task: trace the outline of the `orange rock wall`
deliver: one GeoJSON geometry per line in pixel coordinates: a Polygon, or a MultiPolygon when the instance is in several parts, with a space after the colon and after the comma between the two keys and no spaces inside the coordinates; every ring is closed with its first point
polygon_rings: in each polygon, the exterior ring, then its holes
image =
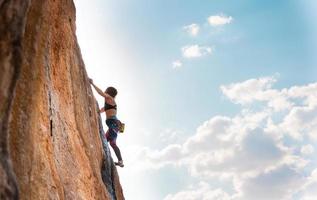
{"type": "Polygon", "coordinates": [[[22,45],[23,33],[26,21],[25,17],[29,4],[29,0],[12,0],[8,1],[0,0],[0,200],[11,199],[18,199],[18,192],[16,180],[12,167],[8,149],[8,137],[9,131],[8,124],[10,117],[15,88],[19,76],[22,63],[22,45]]]}
{"type": "Polygon", "coordinates": [[[21,199],[33,200],[38,199],[73,199],[80,200],[115,199],[119,200],[124,199],[116,170],[111,160],[105,163],[105,159],[111,155],[103,150],[99,132],[97,108],[88,80],[75,33],[75,7],[72,0],[32,0],[25,16],[26,20],[21,42],[22,46],[22,59],[20,72],[16,84],[14,99],[9,99],[12,103],[8,128],[9,141],[9,150],[13,165],[13,170],[16,176],[21,199]],[[111,189],[107,189],[101,177],[101,169],[104,164],[112,171],[110,179],[115,195],[110,193],[111,189]]]}

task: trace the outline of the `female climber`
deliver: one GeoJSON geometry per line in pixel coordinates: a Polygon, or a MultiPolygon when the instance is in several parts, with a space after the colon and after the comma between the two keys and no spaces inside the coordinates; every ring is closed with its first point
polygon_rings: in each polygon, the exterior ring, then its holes
{"type": "Polygon", "coordinates": [[[125,167],[124,166],[120,150],[116,143],[117,135],[121,127],[121,123],[117,118],[116,116],[117,112],[117,106],[115,100],[115,98],[117,94],[117,90],[113,87],[108,87],[104,93],[101,89],[100,89],[94,84],[92,79],[89,79],[90,84],[94,87],[98,94],[105,98],[105,102],[104,107],[100,109],[100,112],[105,112],[106,114],[106,123],[108,127],[108,131],[106,133],[106,138],[109,143],[110,141],[110,144],[114,151],[118,159],[118,162],[115,162],[115,164],[121,167],[125,167]]]}

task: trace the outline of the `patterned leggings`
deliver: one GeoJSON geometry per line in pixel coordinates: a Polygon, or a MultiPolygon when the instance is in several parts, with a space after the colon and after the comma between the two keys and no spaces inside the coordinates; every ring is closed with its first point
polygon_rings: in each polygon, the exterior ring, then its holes
{"type": "Polygon", "coordinates": [[[114,151],[118,159],[118,161],[122,161],[122,158],[121,153],[119,148],[116,144],[116,141],[119,129],[118,125],[117,120],[116,118],[111,118],[106,120],[106,123],[108,127],[108,131],[106,133],[106,138],[109,143],[110,141],[110,144],[114,151]]]}

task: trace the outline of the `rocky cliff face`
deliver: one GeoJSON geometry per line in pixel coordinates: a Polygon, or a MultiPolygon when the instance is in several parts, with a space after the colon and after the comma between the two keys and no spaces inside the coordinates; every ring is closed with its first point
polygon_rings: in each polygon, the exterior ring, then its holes
{"type": "Polygon", "coordinates": [[[0,0],[0,107],[1,111],[0,128],[0,199],[12,199],[17,198],[17,185],[19,189],[20,199],[108,199],[124,199],[117,172],[110,155],[110,151],[103,137],[103,129],[97,111],[97,106],[91,90],[75,34],[75,8],[72,0],[12,0],[8,1],[0,0]]]}

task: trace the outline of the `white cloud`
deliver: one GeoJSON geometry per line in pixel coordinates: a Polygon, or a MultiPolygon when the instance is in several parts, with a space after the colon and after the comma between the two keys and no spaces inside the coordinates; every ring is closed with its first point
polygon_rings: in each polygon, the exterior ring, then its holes
{"type": "Polygon", "coordinates": [[[189,138],[182,144],[176,144],[170,145],[160,151],[148,151],[145,157],[145,160],[156,163],[156,167],[171,164],[176,166],[181,165],[187,166],[192,175],[197,176],[203,176],[208,177],[233,175],[236,173],[242,174],[257,173],[257,170],[263,170],[272,166],[280,160],[286,154],[285,150],[278,147],[273,139],[257,127],[264,122],[268,115],[266,112],[256,113],[246,113],[232,118],[217,116],[204,123],[197,130],[196,134],[189,138]]]}
{"type": "Polygon", "coordinates": [[[287,92],[288,95],[293,98],[299,98],[304,99],[303,103],[308,106],[313,106],[317,104],[317,92],[316,94],[317,88],[317,83],[314,83],[303,86],[294,86],[290,88],[287,92]]]}
{"type": "Polygon", "coordinates": [[[308,136],[312,139],[316,140],[317,138],[317,131],[316,133],[317,127],[317,104],[313,106],[297,106],[293,107],[280,125],[280,127],[292,137],[296,139],[302,140],[304,136],[308,136]]]}
{"type": "Polygon", "coordinates": [[[305,183],[305,180],[300,173],[293,169],[288,166],[282,166],[275,169],[262,173],[257,176],[253,178],[248,179],[243,182],[240,189],[240,194],[238,199],[247,200],[255,200],[253,199],[262,200],[274,200],[291,199],[292,195],[298,191],[301,186],[305,183]]]}
{"type": "Polygon", "coordinates": [[[229,98],[233,102],[238,104],[245,105],[250,104],[256,102],[267,102],[268,107],[272,108],[276,111],[281,111],[286,109],[295,108],[296,100],[300,100],[301,104],[298,105],[302,106],[305,105],[313,109],[317,104],[317,83],[314,83],[303,86],[294,86],[290,88],[285,88],[278,90],[272,88],[276,81],[276,76],[272,76],[270,77],[264,77],[256,79],[250,79],[243,82],[226,85],[222,85],[220,88],[224,95],[229,98]]]}
{"type": "Polygon", "coordinates": [[[164,200],[233,200],[255,200],[253,199],[262,200],[272,200],[293,199],[292,194],[301,191],[303,185],[307,185],[305,189],[305,196],[301,200],[313,200],[313,197],[317,197],[316,196],[315,188],[311,187],[316,186],[316,182],[311,180],[307,182],[300,174],[300,173],[293,169],[286,166],[281,166],[281,167],[271,170],[262,173],[257,176],[244,179],[242,182],[237,183],[236,193],[230,193],[226,192],[221,188],[212,188],[209,184],[202,182],[197,185],[196,188],[192,188],[177,192],[176,194],[170,194],[166,196],[164,200]]]}
{"type": "MultiPolygon", "coordinates": [[[[246,104],[251,103],[255,101],[265,101],[269,99],[271,95],[268,95],[268,93],[263,94],[263,92],[270,91],[270,90],[272,86],[276,81],[277,80],[273,77],[263,77],[265,78],[254,79],[250,79],[246,81],[238,83],[228,84],[230,85],[224,85],[220,87],[224,95],[226,96],[232,101],[236,103],[242,104],[246,104]]],[[[269,93],[272,95],[273,91],[269,93]]]]}
{"type": "Polygon", "coordinates": [[[188,25],[183,27],[184,29],[189,35],[193,36],[197,36],[200,30],[200,26],[197,24],[190,24],[192,25],[188,25]]]}
{"type": "Polygon", "coordinates": [[[317,189],[316,191],[317,185],[317,168],[313,170],[312,171],[310,176],[306,178],[306,182],[300,187],[300,189],[297,194],[300,197],[297,199],[304,200],[316,200],[317,198],[317,189]]]}
{"type": "Polygon", "coordinates": [[[252,79],[239,83],[235,83],[225,86],[221,86],[221,90],[225,96],[229,98],[232,102],[246,106],[255,103],[261,102],[266,104],[268,108],[270,108],[277,112],[288,110],[287,114],[283,119],[282,123],[275,125],[276,127],[270,126],[270,130],[287,134],[296,139],[303,139],[303,136],[307,135],[312,139],[317,140],[317,93],[316,95],[317,87],[316,83],[303,86],[294,86],[290,88],[284,88],[280,90],[272,89],[273,85],[276,81],[276,77],[263,77],[265,78],[252,79]]]}
{"type": "Polygon", "coordinates": [[[199,186],[197,190],[187,189],[167,196],[164,200],[193,199],[221,199],[242,200],[265,199],[292,199],[293,195],[303,194],[303,200],[311,199],[317,195],[311,191],[316,184],[317,171],[312,173],[311,178],[306,177],[304,172],[310,172],[312,162],[316,162],[314,154],[314,147],[310,145],[301,146],[304,141],[306,145],[309,139],[316,137],[317,121],[317,104],[315,104],[317,89],[316,84],[311,84],[304,86],[294,86],[290,88],[273,89],[273,85],[277,79],[273,77],[264,77],[227,85],[221,87],[223,94],[229,98],[232,102],[241,104],[243,109],[234,117],[222,116],[215,116],[201,124],[193,135],[187,138],[182,143],[169,145],[163,149],[155,151],[148,149],[139,158],[151,167],[158,168],[168,165],[186,168],[191,176],[204,180],[208,180],[213,183],[225,180],[231,183],[230,193],[226,192],[228,188],[222,188],[221,184],[215,188],[209,185],[199,186]],[[262,101],[263,105],[251,110],[249,105],[262,101]],[[279,105],[279,98],[288,106],[279,105]],[[209,193],[212,198],[207,197],[209,193]],[[290,142],[290,138],[295,139],[290,142]],[[211,196],[217,194],[221,196],[211,196]]]}
{"type": "Polygon", "coordinates": [[[304,145],[301,149],[301,153],[305,155],[309,155],[313,153],[314,153],[314,147],[310,144],[306,145],[304,145]]]}
{"type": "Polygon", "coordinates": [[[249,104],[256,102],[267,102],[268,107],[272,108],[276,111],[280,111],[283,110],[288,109],[293,105],[288,99],[287,92],[286,94],[285,90],[279,91],[271,88],[276,81],[276,79],[273,75],[273,77],[266,77],[255,79],[250,79],[246,81],[239,83],[235,83],[228,85],[224,86],[224,85],[220,87],[223,94],[235,103],[244,105],[249,104]]]}
{"type": "Polygon", "coordinates": [[[165,197],[164,200],[230,200],[230,196],[225,192],[221,189],[212,189],[210,185],[204,182],[202,182],[198,184],[197,188],[193,189],[189,189],[182,191],[179,192],[175,194],[170,194],[165,197]]]}
{"type": "Polygon", "coordinates": [[[201,46],[197,45],[188,45],[190,46],[185,46],[181,49],[182,51],[183,57],[188,58],[196,58],[201,57],[205,55],[211,54],[212,52],[212,48],[210,47],[201,46]]]}
{"type": "Polygon", "coordinates": [[[172,65],[173,69],[177,69],[182,67],[183,64],[182,63],[180,60],[177,60],[173,62],[172,65]]]}
{"type": "Polygon", "coordinates": [[[231,16],[219,15],[216,15],[208,17],[208,21],[211,26],[221,26],[226,24],[230,24],[232,22],[233,18],[231,16]]]}

